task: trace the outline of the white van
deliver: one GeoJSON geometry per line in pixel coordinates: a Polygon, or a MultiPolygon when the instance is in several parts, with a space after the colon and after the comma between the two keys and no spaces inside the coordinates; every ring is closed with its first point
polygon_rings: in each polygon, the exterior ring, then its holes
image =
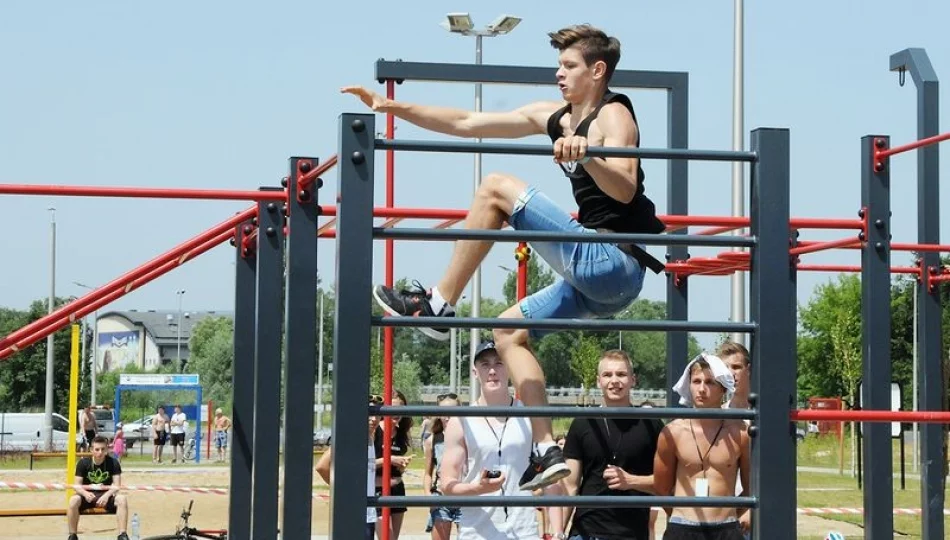
{"type": "MultiPolygon", "coordinates": [[[[4,452],[15,451],[31,452],[36,451],[45,451],[45,413],[0,413],[0,451],[4,452]]],[[[54,412],[52,416],[53,434],[53,451],[66,451],[68,438],[69,424],[66,418],[54,412]]]]}

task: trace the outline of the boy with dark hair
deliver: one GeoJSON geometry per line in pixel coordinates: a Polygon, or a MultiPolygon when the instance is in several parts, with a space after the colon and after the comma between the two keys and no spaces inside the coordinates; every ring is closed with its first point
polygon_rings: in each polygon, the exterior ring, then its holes
{"type": "Polygon", "coordinates": [[[69,532],[68,540],[78,540],[78,526],[80,513],[105,513],[116,514],[119,533],[116,540],[129,540],[126,532],[128,511],[126,496],[120,493],[122,468],[118,460],[109,455],[109,443],[105,437],[97,436],[91,440],[91,456],[81,458],[76,465],[74,484],[76,493],[70,497],[67,513],[69,532]]]}
{"type": "MultiPolygon", "coordinates": [[[[520,138],[532,135],[548,135],[552,141],[554,161],[570,182],[578,209],[577,220],[523,180],[507,174],[486,175],[476,193],[464,226],[470,229],[501,229],[507,224],[516,229],[597,234],[602,232],[661,233],[665,225],[656,217],[654,204],[644,194],[644,174],[638,158],[619,157],[595,158],[585,155],[589,146],[638,148],[641,139],[630,98],[610,91],[608,84],[620,58],[620,41],[589,25],[576,25],[549,34],[551,45],[559,51],[556,81],[562,100],[535,102],[509,112],[478,112],[397,102],[360,87],[345,87],[341,91],[355,95],[374,111],[391,114],[426,129],[460,137],[520,138]]],[[[637,245],[577,242],[541,242],[532,246],[560,277],[557,281],[507,309],[500,317],[522,319],[610,317],[626,308],[640,294],[646,266],[659,273],[664,266],[637,245]]],[[[457,241],[449,267],[440,281],[428,290],[416,283],[412,289],[399,291],[383,286],[374,287],[373,296],[389,315],[453,317],[462,291],[493,245],[491,241],[457,241]]],[[[538,339],[548,331],[504,328],[494,330],[495,342],[525,406],[547,405],[544,374],[529,345],[529,338],[538,339]]],[[[530,419],[539,454],[532,454],[521,489],[532,491],[558,481],[569,473],[560,448],[553,442],[551,418],[530,419]]],[[[428,336],[442,341],[449,338],[449,328],[418,328],[428,336]]]]}

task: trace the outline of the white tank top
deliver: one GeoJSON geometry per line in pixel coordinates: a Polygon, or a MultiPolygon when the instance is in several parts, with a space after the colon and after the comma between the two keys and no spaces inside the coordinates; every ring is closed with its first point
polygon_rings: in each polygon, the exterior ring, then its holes
{"type": "MultiPolygon", "coordinates": [[[[468,458],[462,481],[469,483],[477,482],[483,470],[500,470],[506,478],[501,491],[483,496],[490,499],[493,495],[532,496],[532,492],[518,490],[518,483],[528,464],[533,445],[531,427],[529,418],[508,418],[504,424],[482,417],[461,418],[468,458]]],[[[462,507],[459,528],[459,540],[506,540],[537,539],[539,535],[535,507],[500,507],[462,507]]],[[[515,400],[514,406],[523,406],[522,402],[515,400]]]]}

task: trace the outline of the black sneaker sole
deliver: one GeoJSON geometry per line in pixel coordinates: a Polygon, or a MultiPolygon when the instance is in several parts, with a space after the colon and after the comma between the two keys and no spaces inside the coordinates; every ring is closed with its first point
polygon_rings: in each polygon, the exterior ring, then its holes
{"type": "MultiPolygon", "coordinates": [[[[450,337],[450,333],[447,331],[440,332],[432,328],[426,327],[415,327],[415,329],[430,338],[439,341],[448,341],[450,337]]],[[[372,294],[375,301],[385,312],[391,316],[398,317],[403,317],[404,315],[396,311],[392,308],[384,301],[380,297],[377,292],[377,287],[373,287],[372,294]]]]}
{"type": "Polygon", "coordinates": [[[566,477],[571,473],[566,463],[561,462],[547,468],[542,472],[534,477],[530,482],[519,486],[519,489],[525,491],[533,491],[544,488],[557,482],[566,477]]]}

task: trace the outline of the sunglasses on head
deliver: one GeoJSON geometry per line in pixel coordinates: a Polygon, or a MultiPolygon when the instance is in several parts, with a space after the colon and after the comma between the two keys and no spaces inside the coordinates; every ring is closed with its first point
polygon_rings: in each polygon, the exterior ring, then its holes
{"type": "Polygon", "coordinates": [[[369,402],[378,404],[382,404],[384,400],[382,396],[374,394],[369,395],[369,402]]]}
{"type": "Polygon", "coordinates": [[[456,393],[447,393],[445,394],[441,394],[437,395],[437,401],[442,401],[446,399],[458,400],[458,397],[456,393]]]}

